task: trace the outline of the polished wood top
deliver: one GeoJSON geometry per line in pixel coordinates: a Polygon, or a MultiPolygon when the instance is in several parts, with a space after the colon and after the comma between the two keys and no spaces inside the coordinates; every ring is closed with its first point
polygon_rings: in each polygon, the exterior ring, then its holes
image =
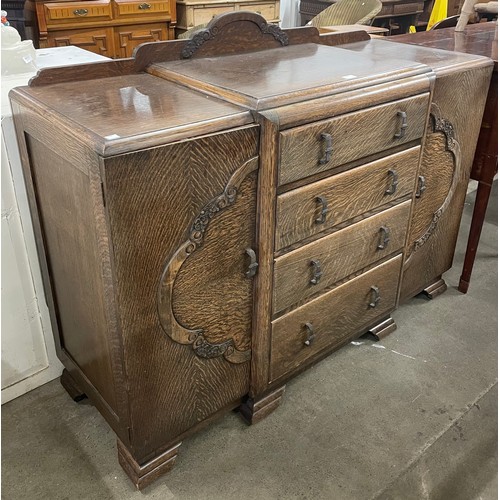
{"type": "Polygon", "coordinates": [[[392,37],[391,40],[404,43],[440,49],[469,54],[479,55],[489,57],[495,61],[495,68],[497,67],[498,59],[498,22],[484,22],[465,26],[465,31],[456,33],[455,28],[446,28],[392,37]]]}
{"type": "Polygon", "coordinates": [[[410,60],[397,60],[387,57],[383,60],[374,60],[362,54],[352,54],[341,48],[308,43],[262,51],[215,58],[209,57],[185,61],[175,61],[155,64],[148,70],[154,74],[193,87],[219,94],[230,101],[260,110],[310,99],[411,76],[431,72],[428,67],[410,60]]]}
{"type": "Polygon", "coordinates": [[[238,107],[168,82],[147,74],[136,74],[82,82],[61,83],[42,87],[21,87],[12,91],[23,104],[33,108],[32,103],[42,103],[65,120],[68,126],[88,142],[91,148],[104,155],[109,155],[160,144],[236,126],[252,123],[250,113],[238,107]]]}

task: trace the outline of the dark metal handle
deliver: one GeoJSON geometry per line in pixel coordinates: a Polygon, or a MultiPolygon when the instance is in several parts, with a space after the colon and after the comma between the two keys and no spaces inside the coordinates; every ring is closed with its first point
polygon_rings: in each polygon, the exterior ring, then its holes
{"type": "Polygon", "coordinates": [[[248,278],[254,277],[257,271],[258,265],[256,255],[254,250],[250,248],[245,249],[246,254],[250,257],[250,264],[249,264],[247,272],[245,273],[248,278]]]}
{"type": "Polygon", "coordinates": [[[394,138],[402,138],[405,136],[406,130],[408,126],[407,120],[407,116],[406,112],[401,111],[397,111],[397,116],[401,118],[400,128],[399,132],[394,135],[394,138]]]}
{"type": "Polygon", "coordinates": [[[88,10],[86,9],[77,9],[73,11],[73,14],[77,16],[86,16],[88,14],[88,10]]]}
{"type": "Polygon", "coordinates": [[[425,177],[423,176],[418,176],[417,190],[416,191],[415,196],[416,198],[420,198],[425,190],[426,190],[425,177]]]}
{"type": "Polygon", "coordinates": [[[310,278],[310,282],[313,286],[319,283],[322,276],[321,264],[320,264],[319,260],[311,260],[310,264],[313,266],[313,276],[311,280],[310,278]]]}
{"type": "Polygon", "coordinates": [[[377,247],[377,249],[382,250],[386,248],[390,240],[390,233],[389,229],[385,226],[381,226],[379,230],[379,243],[377,247]]]}
{"type": "Polygon", "coordinates": [[[151,4],[145,3],[143,3],[138,6],[139,11],[140,10],[147,10],[151,9],[151,4]]]}
{"type": "Polygon", "coordinates": [[[327,201],[324,196],[319,196],[317,197],[316,198],[316,202],[320,204],[321,204],[321,210],[320,217],[316,218],[315,221],[316,224],[321,224],[325,223],[327,214],[328,212],[328,205],[327,201]]]}
{"type": "Polygon", "coordinates": [[[319,161],[319,165],[323,165],[329,162],[331,157],[332,149],[333,151],[332,144],[332,138],[331,134],[323,133],[321,133],[321,138],[324,143],[325,146],[324,151],[324,155],[319,161]]]}
{"type": "Polygon", "coordinates": [[[377,306],[380,300],[380,295],[379,288],[376,286],[371,286],[371,302],[369,303],[369,307],[374,308],[377,306]]]}
{"type": "Polygon", "coordinates": [[[398,185],[399,181],[398,175],[396,171],[392,169],[391,169],[389,170],[388,171],[388,176],[390,177],[390,181],[391,183],[388,189],[386,189],[385,194],[387,195],[391,195],[395,193],[398,185]]]}
{"type": "Polygon", "coordinates": [[[305,341],[304,340],[304,345],[309,346],[311,346],[315,337],[315,334],[313,326],[311,323],[307,322],[305,325],[307,332],[307,337],[305,341]]]}

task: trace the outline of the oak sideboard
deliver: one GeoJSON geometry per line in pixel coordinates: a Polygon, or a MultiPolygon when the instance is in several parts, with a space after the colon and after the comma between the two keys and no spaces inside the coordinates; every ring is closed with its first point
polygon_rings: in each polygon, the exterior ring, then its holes
{"type": "Polygon", "coordinates": [[[396,329],[391,314],[400,302],[424,291],[431,297],[447,289],[441,275],[451,267],[466,189],[493,64],[486,58],[370,39],[364,32],[321,35],[312,27],[282,30],[255,13],[241,12],[219,15],[191,39],[147,44],[138,47],[133,58],[43,71],[28,86],[12,91],[11,99],[58,354],[66,368],[60,381],[75,400],[87,395],[118,435],[118,460],[138,488],[142,488],[173,467],[182,439],[231,409],[239,408],[247,423],[257,423],[279,405],[288,379],[367,331],[380,338],[396,329]]]}

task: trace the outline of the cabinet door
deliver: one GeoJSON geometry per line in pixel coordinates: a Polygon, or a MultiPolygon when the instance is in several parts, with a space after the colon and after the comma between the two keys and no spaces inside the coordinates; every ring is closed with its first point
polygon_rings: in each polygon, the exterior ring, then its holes
{"type": "Polygon", "coordinates": [[[258,136],[256,127],[248,127],[221,134],[115,157],[105,160],[105,196],[111,230],[118,304],[129,385],[132,422],[143,422],[142,428],[134,429],[132,445],[138,459],[146,455],[219,410],[235,403],[248,392],[253,301],[252,252],[246,249],[255,249],[255,230],[258,136]]]}
{"type": "Polygon", "coordinates": [[[123,58],[131,57],[135,47],[143,43],[168,40],[168,28],[167,23],[155,23],[153,24],[135,25],[119,27],[115,27],[115,37],[116,57],[123,58]]]}
{"type": "Polygon", "coordinates": [[[113,57],[114,53],[113,32],[112,28],[91,28],[93,29],[71,30],[66,30],[53,32],[48,34],[48,47],[60,47],[73,45],[106,57],[113,57]]]}

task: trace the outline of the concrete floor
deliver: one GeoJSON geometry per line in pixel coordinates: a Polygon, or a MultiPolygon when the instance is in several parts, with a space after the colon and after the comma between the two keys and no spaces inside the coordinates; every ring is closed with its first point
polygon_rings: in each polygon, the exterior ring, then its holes
{"type": "Polygon", "coordinates": [[[58,499],[185,499],[189,500],[288,499],[340,500],[397,499],[489,500],[497,498],[497,198],[495,189],[485,224],[469,293],[463,296],[455,289],[459,278],[474,195],[468,197],[454,268],[445,276],[450,289],[432,302],[417,296],[394,314],[399,330],[377,344],[361,338],[361,345],[348,345],[289,383],[283,405],[258,425],[249,428],[232,412],[205,430],[184,441],[175,469],[142,492],[136,492],[117,462],[115,436],[90,402],[74,403],[56,380],[2,407],[2,497],[7,500],[58,499]]]}

